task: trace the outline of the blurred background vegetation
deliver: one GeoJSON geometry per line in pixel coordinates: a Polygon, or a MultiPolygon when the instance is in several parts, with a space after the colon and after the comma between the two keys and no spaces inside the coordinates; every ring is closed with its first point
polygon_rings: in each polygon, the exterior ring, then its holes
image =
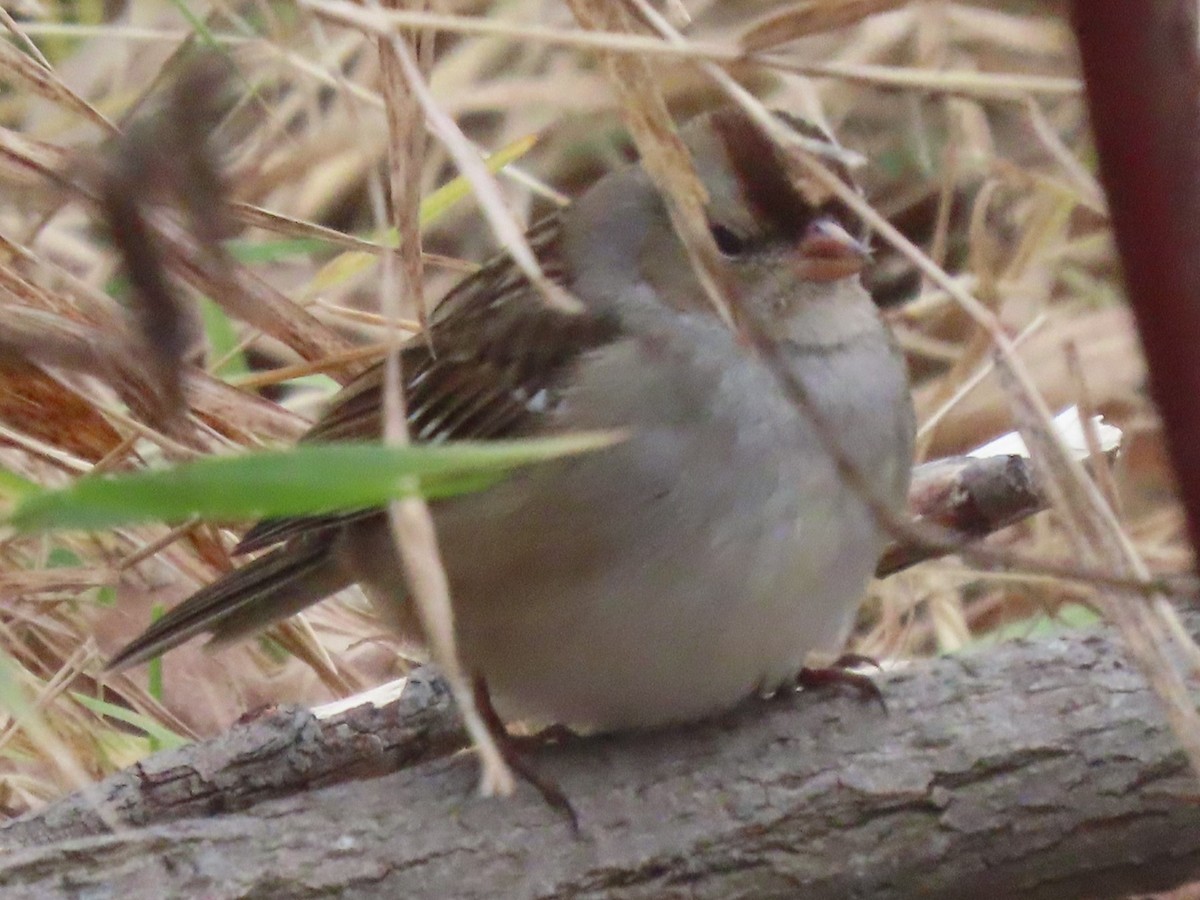
{"type": "MultiPolygon", "coordinates": [[[[34,328],[45,342],[99,348],[124,322],[129,286],[95,208],[66,185],[85,185],[98,160],[124,160],[130,191],[157,189],[142,179],[136,121],[157,121],[186,57],[213,47],[231,62],[233,99],[214,136],[233,199],[226,248],[257,293],[231,299],[213,279],[180,277],[188,323],[188,423],[172,430],[139,405],[136,358],[104,376],[0,357],[0,501],[12,501],[23,479],[59,487],[92,470],[112,472],[289,442],[384,338],[377,248],[384,243],[387,133],[374,39],[313,12],[337,2],[31,1],[6,5],[0,56],[0,327],[34,328]]],[[[672,0],[661,5],[701,53],[760,47],[771,59],[733,63],[728,70],[769,104],[816,119],[868,160],[858,174],[870,202],[1000,316],[1053,409],[1080,402],[1125,430],[1125,445],[1108,485],[1128,536],[1154,572],[1184,572],[1190,564],[1132,323],[1125,308],[1087,126],[1073,42],[1061,3],[822,0],[672,0]]],[[[151,666],[101,680],[102,659],[169,606],[232,564],[228,552],[239,529],[192,523],[42,535],[0,534],[0,811],[14,816],[173,742],[220,731],[245,711],[274,702],[321,703],[403,674],[406,664],[353,591],[320,605],[256,642],[212,656],[195,641],[151,666]]],[[[632,158],[611,93],[594,53],[538,31],[576,27],[558,0],[442,1],[439,14],[485,18],[501,26],[482,34],[449,20],[437,32],[429,79],[437,101],[491,162],[512,212],[526,224],[579,192],[605,171],[632,158]]],[[[974,571],[949,557],[873,584],[853,649],[888,662],[1091,622],[1084,587],[1044,578],[974,571]]],[[[922,460],[971,449],[1012,428],[1008,400],[991,373],[989,342],[946,294],[923,283],[906,262],[881,245],[869,281],[908,355],[921,424],[922,460]]],[[[433,301],[499,246],[444,149],[431,140],[421,176],[427,300],[433,301]]],[[[684,55],[655,61],[662,88],[679,119],[723,101],[710,80],[684,55]]],[[[1071,555],[1051,516],[1040,516],[990,539],[1056,560],[1071,555]]],[[[406,322],[415,329],[419,311],[404,297],[406,322]]]]}

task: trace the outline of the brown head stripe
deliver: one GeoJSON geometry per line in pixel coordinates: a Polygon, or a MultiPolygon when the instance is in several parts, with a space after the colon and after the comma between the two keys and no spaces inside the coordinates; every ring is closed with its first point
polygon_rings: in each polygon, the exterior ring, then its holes
{"type": "MultiPolygon", "coordinates": [[[[799,235],[812,219],[818,209],[826,208],[833,212],[845,227],[860,231],[854,217],[822,186],[814,182],[797,184],[789,175],[779,155],[782,151],[746,114],[734,106],[716,111],[711,118],[714,129],[723,142],[735,174],[750,202],[762,216],[784,234],[799,235]]],[[[803,119],[775,110],[776,115],[801,134],[819,141],[829,142],[829,137],[817,127],[803,119]]],[[[846,167],[838,161],[828,158],[822,159],[848,186],[854,184],[846,167]]]]}

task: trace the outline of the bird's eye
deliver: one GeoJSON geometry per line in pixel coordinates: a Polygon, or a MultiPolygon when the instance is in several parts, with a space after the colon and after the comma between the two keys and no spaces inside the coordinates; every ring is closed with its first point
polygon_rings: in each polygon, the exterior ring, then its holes
{"type": "Polygon", "coordinates": [[[712,224],[711,233],[718,249],[722,254],[728,257],[734,257],[743,253],[746,248],[746,241],[730,229],[719,224],[712,224]]]}

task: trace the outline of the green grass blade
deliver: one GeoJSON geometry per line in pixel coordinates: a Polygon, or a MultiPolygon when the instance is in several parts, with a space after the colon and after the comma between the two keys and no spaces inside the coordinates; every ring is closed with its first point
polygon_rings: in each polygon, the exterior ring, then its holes
{"type": "Polygon", "coordinates": [[[238,335],[231,321],[222,308],[207,297],[201,297],[200,308],[204,330],[210,346],[212,358],[221,361],[211,374],[221,378],[248,373],[248,367],[244,353],[238,349],[238,335]]]}
{"type": "Polygon", "coordinates": [[[35,483],[4,468],[0,468],[0,502],[11,502],[40,492],[41,488],[35,483]]]}
{"type": "Polygon", "coordinates": [[[76,692],[70,692],[70,696],[83,707],[99,715],[122,722],[144,732],[153,744],[162,749],[176,748],[191,743],[189,739],[179,735],[146,716],[121,706],[76,692]]]}
{"type": "Polygon", "coordinates": [[[379,506],[413,491],[414,479],[421,494],[437,498],[479,489],[498,480],[514,467],[609,446],[622,438],[620,432],[593,432],[541,439],[471,442],[399,447],[363,443],[302,446],[290,450],[203,459],[173,468],[115,475],[85,476],[67,488],[43,491],[19,498],[7,517],[8,524],[25,531],[51,529],[99,529],[155,520],[178,521],[194,516],[221,521],[314,514],[379,506]]]}
{"type": "MultiPolygon", "coordinates": [[[[351,250],[340,254],[323,266],[314,276],[307,290],[310,296],[325,292],[354,278],[377,264],[380,256],[368,252],[351,250]]],[[[422,201],[419,214],[420,225],[422,229],[435,222],[457,203],[470,195],[471,189],[468,181],[462,176],[458,176],[433,192],[422,201]]],[[[525,136],[493,153],[484,161],[489,171],[496,173],[528,152],[536,142],[536,136],[525,136]]],[[[377,242],[389,247],[398,246],[398,233],[395,228],[389,228],[376,238],[377,242]]]]}

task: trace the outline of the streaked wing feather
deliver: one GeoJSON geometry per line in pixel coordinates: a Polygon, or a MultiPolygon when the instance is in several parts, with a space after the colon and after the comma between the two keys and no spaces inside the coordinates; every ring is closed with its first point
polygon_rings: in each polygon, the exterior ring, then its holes
{"type": "Polygon", "coordinates": [[[319,599],[346,586],[350,581],[332,558],[330,541],[308,540],[290,543],[233,571],[199,591],[160,618],[108,662],[108,670],[119,670],[156,656],[203,632],[210,631],[226,639],[235,639],[297,612],[319,599]]]}
{"type": "Polygon", "coordinates": [[[232,554],[237,555],[255,552],[300,536],[325,531],[350,522],[378,514],[378,509],[366,509],[352,512],[300,517],[279,517],[264,519],[252,526],[233,549],[232,554]]]}
{"type": "MultiPolygon", "coordinates": [[[[417,442],[436,443],[448,440],[500,438],[522,434],[544,406],[544,392],[553,390],[562,372],[582,352],[614,338],[618,327],[614,319],[588,311],[572,313],[550,307],[507,257],[497,257],[451,292],[434,313],[429,341],[418,337],[402,351],[401,365],[404,378],[410,433],[417,442]]],[[[322,417],[302,439],[306,442],[377,440],[382,432],[381,404],[384,368],[377,364],[342,389],[322,417]]],[[[234,551],[241,554],[330,528],[375,513],[374,509],[343,514],[263,520],[248,531],[234,551]]],[[[547,275],[562,284],[569,280],[559,255],[560,220],[554,215],[536,224],[527,235],[547,275]]]]}

